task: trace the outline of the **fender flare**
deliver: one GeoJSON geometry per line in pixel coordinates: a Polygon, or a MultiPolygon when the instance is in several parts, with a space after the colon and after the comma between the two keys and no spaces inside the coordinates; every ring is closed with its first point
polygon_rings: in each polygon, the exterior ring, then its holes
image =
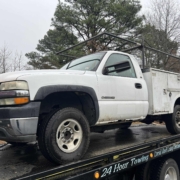
{"type": "Polygon", "coordinates": [[[39,89],[36,94],[34,100],[36,101],[40,101],[42,100],[47,96],[53,93],[60,92],[83,92],[89,94],[92,99],[93,100],[96,112],[96,120],[95,124],[99,118],[99,105],[98,101],[97,96],[93,88],[85,86],[75,85],[50,85],[48,86],[44,86],[40,88],[39,89]]]}

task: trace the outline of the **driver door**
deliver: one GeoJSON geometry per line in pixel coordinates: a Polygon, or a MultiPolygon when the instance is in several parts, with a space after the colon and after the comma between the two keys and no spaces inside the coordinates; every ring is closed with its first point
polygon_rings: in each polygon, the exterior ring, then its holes
{"type": "Polygon", "coordinates": [[[99,91],[100,116],[99,122],[100,121],[101,122],[105,121],[120,120],[136,118],[142,115],[136,111],[137,102],[136,95],[136,91],[137,89],[136,84],[140,84],[137,79],[134,67],[129,56],[122,54],[118,53],[111,53],[107,59],[104,66],[105,69],[105,67],[120,63],[126,61],[128,61],[130,65],[130,68],[126,70],[119,72],[112,72],[107,74],[103,74],[103,72],[97,72],[98,83],[99,91]]]}

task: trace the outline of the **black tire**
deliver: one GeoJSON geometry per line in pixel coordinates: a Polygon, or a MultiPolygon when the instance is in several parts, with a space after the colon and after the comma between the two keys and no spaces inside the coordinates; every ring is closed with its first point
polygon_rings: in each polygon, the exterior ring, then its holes
{"type": "Polygon", "coordinates": [[[148,163],[140,165],[136,168],[135,175],[135,180],[150,180],[151,166],[151,162],[148,162],[148,163]]]}
{"type": "Polygon", "coordinates": [[[59,164],[63,164],[78,160],[82,158],[86,152],[89,145],[90,137],[90,130],[88,122],[86,118],[81,111],[78,110],[74,108],[68,107],[70,108],[65,108],[54,113],[54,115],[44,122],[43,126],[43,130],[40,131],[38,139],[39,139],[39,146],[42,153],[46,158],[52,162],[59,164]]]}
{"type": "Polygon", "coordinates": [[[174,110],[173,114],[169,115],[167,115],[165,121],[166,127],[169,132],[169,133],[174,134],[179,134],[180,132],[180,105],[176,105],[174,108],[174,110]],[[179,122],[179,126],[178,124],[179,122]]]}
{"type": "Polygon", "coordinates": [[[127,122],[129,123],[123,123],[121,128],[120,126],[120,129],[127,129],[131,126],[132,122],[127,122]]]}
{"type": "Polygon", "coordinates": [[[38,129],[38,142],[39,148],[44,157],[51,162],[54,163],[54,162],[49,155],[49,154],[45,145],[45,134],[46,128],[50,118],[52,118],[52,116],[59,110],[55,109],[53,111],[48,114],[47,114],[45,118],[40,121],[42,121],[39,128],[38,129]]]}
{"type": "Polygon", "coordinates": [[[151,174],[151,176],[150,180],[165,180],[165,177],[170,176],[169,180],[170,179],[176,180],[180,180],[179,175],[179,169],[177,164],[175,160],[170,158],[169,158],[158,162],[159,163],[154,163],[154,168],[151,174]]]}

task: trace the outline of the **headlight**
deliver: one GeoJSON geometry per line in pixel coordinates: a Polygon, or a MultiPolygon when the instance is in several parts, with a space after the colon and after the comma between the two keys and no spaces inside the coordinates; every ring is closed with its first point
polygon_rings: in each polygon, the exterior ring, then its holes
{"type": "Polygon", "coordinates": [[[16,89],[23,90],[28,90],[28,86],[27,82],[23,81],[10,81],[12,82],[7,82],[1,83],[0,88],[0,90],[18,90],[16,89]]]}
{"type": "Polygon", "coordinates": [[[11,82],[5,82],[0,84],[0,104],[1,106],[8,105],[16,105],[25,104],[29,102],[29,95],[28,86],[27,82],[23,81],[13,81],[11,82]]]}

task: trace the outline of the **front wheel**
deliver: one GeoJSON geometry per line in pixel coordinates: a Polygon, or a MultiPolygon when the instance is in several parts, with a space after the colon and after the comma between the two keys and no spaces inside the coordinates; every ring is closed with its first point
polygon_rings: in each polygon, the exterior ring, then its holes
{"type": "Polygon", "coordinates": [[[48,157],[49,160],[54,162],[58,164],[63,164],[81,159],[87,150],[89,143],[90,130],[88,122],[86,118],[83,114],[83,113],[78,110],[74,108],[65,108],[63,109],[58,111],[49,119],[43,132],[45,133],[40,133],[42,137],[39,137],[40,141],[41,141],[40,145],[40,149],[45,148],[45,150],[43,149],[42,152],[46,152],[44,157],[48,157]]]}
{"type": "Polygon", "coordinates": [[[165,122],[167,130],[172,134],[179,134],[180,132],[180,105],[176,105],[174,108],[174,110],[173,114],[169,115],[166,116],[166,118],[165,122]]]}

